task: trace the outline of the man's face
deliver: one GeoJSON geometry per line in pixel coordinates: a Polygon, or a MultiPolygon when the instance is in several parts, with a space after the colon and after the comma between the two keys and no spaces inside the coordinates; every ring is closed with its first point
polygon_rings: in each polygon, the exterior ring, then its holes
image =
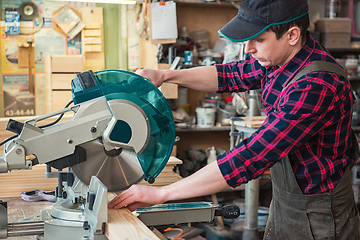
{"type": "Polygon", "coordinates": [[[288,36],[286,32],[280,39],[276,39],[276,34],[272,31],[265,31],[257,37],[246,42],[245,52],[252,55],[262,66],[276,66],[274,65],[282,66],[291,59],[292,55],[292,50],[293,50],[288,42],[288,36]]]}

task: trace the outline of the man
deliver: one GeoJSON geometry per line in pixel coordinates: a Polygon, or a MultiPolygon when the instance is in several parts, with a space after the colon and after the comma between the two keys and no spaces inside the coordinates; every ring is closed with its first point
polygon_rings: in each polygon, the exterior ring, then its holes
{"type": "Polygon", "coordinates": [[[175,71],[138,70],[138,74],[142,75],[158,86],[165,82],[170,82],[202,91],[235,92],[261,88],[264,110],[267,117],[262,126],[250,137],[228,152],[218,157],[217,161],[203,168],[194,174],[174,184],[159,188],[135,185],[120,194],[108,204],[110,208],[119,208],[127,206],[130,210],[171,200],[176,200],[212,194],[220,191],[230,186],[235,187],[258,177],[270,167],[273,186],[273,197],[264,239],[359,239],[359,219],[351,185],[350,168],[357,159],[358,146],[350,126],[354,98],[349,84],[342,69],[334,72],[315,69],[299,77],[296,81],[292,82],[293,77],[311,63],[320,61],[334,64],[336,70],[338,66],[335,60],[307,31],[309,24],[307,0],[244,0],[237,16],[219,31],[220,35],[232,41],[247,41],[245,51],[249,55],[245,60],[226,64],[175,71]]]}

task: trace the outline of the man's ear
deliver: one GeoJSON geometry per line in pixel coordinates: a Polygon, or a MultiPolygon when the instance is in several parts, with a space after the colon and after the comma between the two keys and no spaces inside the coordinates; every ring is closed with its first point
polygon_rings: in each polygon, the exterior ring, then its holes
{"type": "Polygon", "coordinates": [[[288,29],[290,30],[287,31],[287,35],[288,39],[290,45],[294,46],[295,45],[299,42],[301,41],[301,32],[299,27],[295,26],[288,29]]]}

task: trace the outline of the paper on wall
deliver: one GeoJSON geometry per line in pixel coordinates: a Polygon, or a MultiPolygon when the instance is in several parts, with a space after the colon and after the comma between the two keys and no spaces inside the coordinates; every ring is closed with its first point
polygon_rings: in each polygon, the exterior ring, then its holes
{"type": "Polygon", "coordinates": [[[152,35],[152,39],[176,39],[178,36],[177,26],[176,11],[176,2],[158,2],[151,4],[151,23],[152,35]]]}

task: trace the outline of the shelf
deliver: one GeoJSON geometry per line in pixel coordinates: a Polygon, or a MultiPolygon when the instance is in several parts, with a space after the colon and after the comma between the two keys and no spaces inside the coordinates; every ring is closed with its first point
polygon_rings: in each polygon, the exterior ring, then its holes
{"type": "Polygon", "coordinates": [[[360,53],[360,48],[328,48],[328,51],[332,53],[347,53],[349,54],[360,53]]]}
{"type": "Polygon", "coordinates": [[[360,126],[352,126],[352,128],[354,131],[355,132],[360,132],[360,126]]]}
{"type": "Polygon", "coordinates": [[[337,48],[331,49],[333,48],[328,48],[328,51],[332,54],[334,58],[338,58],[343,59],[345,58],[345,55],[360,55],[360,48],[337,48]]]}
{"type": "Polygon", "coordinates": [[[358,77],[351,77],[350,76],[349,81],[360,81],[360,76],[356,76],[358,77]]]}
{"type": "Polygon", "coordinates": [[[175,0],[176,4],[180,4],[182,6],[199,7],[204,8],[202,7],[227,8],[239,8],[242,2],[242,0],[226,1],[210,1],[192,0],[175,0]]]}
{"type": "Polygon", "coordinates": [[[183,128],[177,127],[175,128],[176,132],[192,132],[209,131],[230,131],[230,126],[214,126],[216,127],[206,128],[195,127],[187,128],[183,128]]]}

